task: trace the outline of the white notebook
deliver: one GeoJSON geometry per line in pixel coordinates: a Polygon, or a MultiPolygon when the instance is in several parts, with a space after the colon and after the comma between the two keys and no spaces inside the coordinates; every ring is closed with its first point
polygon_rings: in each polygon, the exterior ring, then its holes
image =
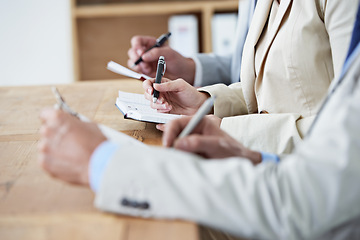
{"type": "Polygon", "coordinates": [[[140,121],[150,122],[157,123],[166,123],[173,119],[181,117],[181,115],[163,113],[159,113],[154,109],[150,107],[150,101],[146,99],[143,94],[130,93],[126,92],[119,91],[119,95],[117,99],[115,104],[124,116],[124,117],[140,121]]]}

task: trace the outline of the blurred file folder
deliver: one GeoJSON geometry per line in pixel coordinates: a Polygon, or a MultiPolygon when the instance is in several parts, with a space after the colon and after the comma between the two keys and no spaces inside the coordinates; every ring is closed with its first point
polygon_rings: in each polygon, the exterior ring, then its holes
{"type": "Polygon", "coordinates": [[[212,41],[213,53],[221,55],[227,55],[232,53],[233,49],[235,35],[237,20],[237,13],[227,13],[225,14],[215,14],[212,19],[212,41]]]}
{"type": "Polygon", "coordinates": [[[199,52],[199,48],[198,25],[198,20],[196,16],[192,15],[176,15],[170,17],[168,25],[169,29],[173,36],[169,40],[169,45],[174,49],[184,56],[189,57],[199,52]]]}

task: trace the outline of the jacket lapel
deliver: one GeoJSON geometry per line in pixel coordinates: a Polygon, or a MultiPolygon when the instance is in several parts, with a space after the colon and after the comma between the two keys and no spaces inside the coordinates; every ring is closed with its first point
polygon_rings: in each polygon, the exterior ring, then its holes
{"type": "Polygon", "coordinates": [[[253,88],[255,77],[255,67],[254,63],[255,59],[255,47],[260,37],[267,20],[272,3],[272,0],[259,0],[256,7],[249,29],[244,46],[243,53],[241,68],[241,82],[245,100],[249,113],[257,113],[256,97],[253,88]]]}
{"type": "Polygon", "coordinates": [[[280,5],[273,24],[271,27],[271,28],[268,33],[267,39],[266,41],[264,50],[260,59],[261,59],[261,64],[262,66],[263,62],[265,59],[269,49],[271,47],[272,43],[278,32],[281,25],[282,21],[284,18],[284,17],[290,8],[289,8],[291,4],[292,0],[281,0],[281,4],[280,5]]]}
{"type": "Polygon", "coordinates": [[[272,2],[271,0],[259,0],[256,7],[252,20],[247,37],[248,46],[255,47],[261,35],[263,29],[267,21],[268,16],[271,8],[272,2]]]}

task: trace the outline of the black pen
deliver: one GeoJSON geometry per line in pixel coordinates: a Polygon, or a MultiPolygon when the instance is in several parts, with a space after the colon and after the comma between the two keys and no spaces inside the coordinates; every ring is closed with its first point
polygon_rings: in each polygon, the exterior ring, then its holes
{"type": "MultiPolygon", "coordinates": [[[[151,47],[147,50],[145,52],[149,51],[154,48],[156,47],[160,47],[167,41],[171,34],[169,31],[168,33],[164,34],[163,34],[156,40],[156,44],[151,47]]],[[[143,61],[142,57],[141,57],[133,64],[132,68],[139,64],[139,63],[143,61]]]]}
{"type": "MultiPolygon", "coordinates": [[[[165,61],[164,56],[160,56],[158,62],[156,74],[155,81],[155,83],[161,83],[162,76],[164,75],[166,69],[166,65],[165,61]]],[[[154,89],[153,94],[153,103],[155,103],[159,97],[159,93],[158,91],[154,89]]]]}

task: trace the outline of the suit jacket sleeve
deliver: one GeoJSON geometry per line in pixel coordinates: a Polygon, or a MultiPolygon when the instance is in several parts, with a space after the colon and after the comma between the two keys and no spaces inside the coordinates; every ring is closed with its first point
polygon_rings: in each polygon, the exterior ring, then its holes
{"type": "Polygon", "coordinates": [[[196,64],[195,82],[194,83],[195,86],[205,86],[215,84],[221,82],[227,85],[231,83],[231,64],[232,56],[230,55],[226,56],[222,56],[214,54],[199,54],[194,57],[193,58],[196,64]]]}
{"type": "Polygon", "coordinates": [[[330,233],[332,238],[337,231],[343,239],[355,239],[343,234],[341,224],[346,231],[350,225],[356,230],[360,219],[360,191],[356,191],[360,173],[360,108],[359,57],[357,62],[341,85],[327,102],[312,131],[303,143],[299,145],[293,154],[284,158],[280,164],[267,163],[254,166],[246,159],[236,158],[213,160],[206,160],[194,155],[174,150],[154,147],[124,146],[115,153],[107,167],[96,198],[96,206],[106,211],[145,217],[191,220],[241,236],[252,238],[273,239],[318,239],[331,229],[338,228],[330,233]],[[357,225],[351,225],[351,221],[357,221],[357,225]]]}
{"type": "Polygon", "coordinates": [[[291,153],[295,146],[300,143],[308,130],[315,116],[303,117],[299,114],[294,114],[290,113],[288,114],[257,114],[229,117],[223,119],[221,123],[221,128],[235,139],[240,142],[245,146],[253,150],[269,152],[277,154],[287,154],[291,153]]]}

